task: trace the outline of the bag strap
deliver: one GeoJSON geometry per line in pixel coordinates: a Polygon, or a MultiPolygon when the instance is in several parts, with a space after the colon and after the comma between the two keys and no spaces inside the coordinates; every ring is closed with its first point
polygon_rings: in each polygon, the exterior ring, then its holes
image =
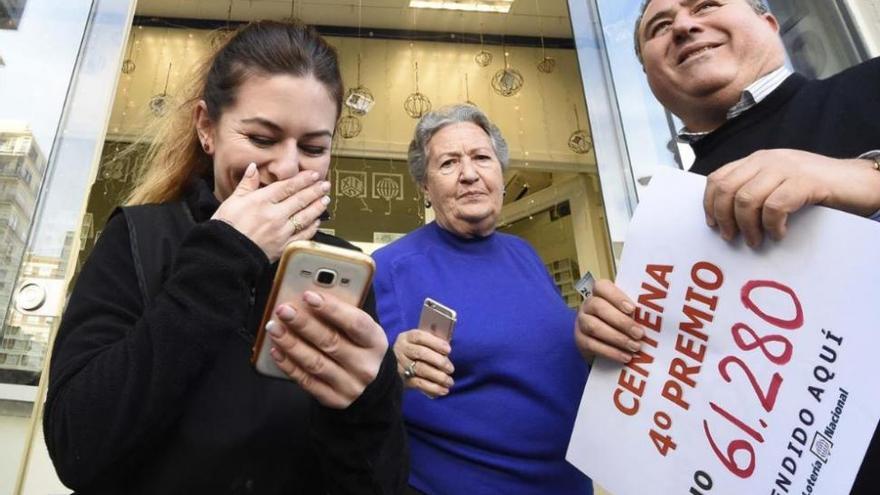
{"type": "Polygon", "coordinates": [[[128,227],[132,258],[134,263],[139,287],[145,307],[149,307],[152,301],[159,292],[171,269],[179,247],[185,236],[196,223],[186,203],[182,200],[169,203],[131,206],[120,208],[128,227]]]}

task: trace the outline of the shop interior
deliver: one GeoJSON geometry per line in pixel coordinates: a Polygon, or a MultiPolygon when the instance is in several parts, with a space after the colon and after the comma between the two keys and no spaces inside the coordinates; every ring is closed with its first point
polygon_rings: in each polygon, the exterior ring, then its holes
{"type": "Polygon", "coordinates": [[[138,163],[157,121],[175,104],[196,63],[242,24],[257,19],[300,19],[315,26],[339,52],[343,76],[348,92],[333,144],[331,220],[321,226],[370,252],[433,219],[406,168],[406,150],[417,119],[431,108],[466,101],[479,107],[499,126],[511,149],[511,164],[505,175],[506,192],[500,230],[525,238],[538,251],[567,303],[574,308],[581,302],[572,285],[588,269],[597,277],[611,277],[613,266],[586,107],[566,1],[531,0],[464,2],[418,1],[377,0],[338,2],[283,0],[141,0],[138,6],[125,51],[100,166],[89,198],[82,237],[80,264],[85,258],[113,207],[121,202],[137,175],[138,163]]]}

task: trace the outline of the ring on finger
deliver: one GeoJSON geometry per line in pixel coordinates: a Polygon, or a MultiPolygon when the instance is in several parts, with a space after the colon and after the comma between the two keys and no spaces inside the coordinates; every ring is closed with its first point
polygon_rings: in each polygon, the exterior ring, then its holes
{"type": "Polygon", "coordinates": [[[411,361],[408,366],[404,370],[404,379],[409,379],[413,378],[417,376],[416,371],[416,367],[417,361],[411,361]]]}
{"type": "Polygon", "coordinates": [[[303,229],[303,225],[299,223],[295,217],[296,216],[292,216],[288,219],[290,223],[293,228],[293,233],[295,234],[299,232],[303,229]]]}

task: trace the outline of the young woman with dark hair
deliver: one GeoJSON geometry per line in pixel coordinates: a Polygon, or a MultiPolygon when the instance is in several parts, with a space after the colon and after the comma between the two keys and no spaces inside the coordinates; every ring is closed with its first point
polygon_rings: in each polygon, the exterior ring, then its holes
{"type": "Polygon", "coordinates": [[[52,357],[43,429],[59,478],[79,493],[257,493],[261,494],[398,493],[406,488],[407,465],[400,405],[401,384],[384,331],[376,322],[372,293],[362,309],[314,292],[273,308],[281,324],[271,328],[273,360],[292,380],[278,380],[259,375],[250,366],[249,355],[282,250],[290,241],[306,239],[351,248],[346,241],[316,232],[326,206],[331,142],[344,94],[335,52],[311,27],[260,21],[243,28],[213,55],[195,80],[189,99],[177,109],[152,145],[142,180],[125,207],[113,214],[79,278],[61,322],[52,357]]]}

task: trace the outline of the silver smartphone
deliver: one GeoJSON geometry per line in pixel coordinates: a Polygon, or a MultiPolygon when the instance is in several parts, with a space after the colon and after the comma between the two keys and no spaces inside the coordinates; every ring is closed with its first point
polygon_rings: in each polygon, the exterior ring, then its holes
{"type": "Polygon", "coordinates": [[[301,294],[308,289],[320,293],[331,293],[342,301],[360,307],[367,295],[375,268],[373,261],[368,255],[356,251],[309,241],[295,241],[288,245],[282,255],[253,350],[251,361],[257,371],[268,376],[289,379],[287,375],[276,365],[269,352],[272,346],[272,339],[268,337],[265,327],[268,322],[277,319],[273,309],[279,304],[287,302],[296,307],[301,303],[301,294]]]}
{"type": "Polygon", "coordinates": [[[450,308],[430,298],[426,298],[424,301],[418,326],[419,329],[427,331],[449,342],[452,338],[453,331],[456,321],[456,312],[450,308]]]}

